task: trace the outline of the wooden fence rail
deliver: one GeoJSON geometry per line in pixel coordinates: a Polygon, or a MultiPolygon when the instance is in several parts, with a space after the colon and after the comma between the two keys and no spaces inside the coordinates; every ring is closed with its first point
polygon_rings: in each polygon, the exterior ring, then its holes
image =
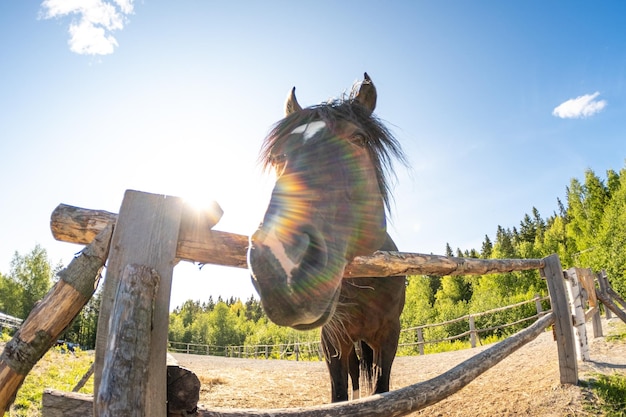
{"type": "MultiPolygon", "coordinates": [[[[544,265],[544,259],[487,259],[461,258],[401,252],[378,252],[371,256],[358,256],[346,268],[344,274],[348,278],[382,276],[421,275],[477,275],[541,269],[544,265]]],[[[215,230],[208,230],[215,224],[217,216],[212,211],[195,213],[191,207],[185,207],[183,216],[194,220],[181,222],[176,253],[178,259],[196,262],[243,268],[247,268],[246,252],[249,237],[215,230]]],[[[51,229],[55,239],[67,242],[85,244],[103,228],[108,224],[117,223],[117,214],[99,210],[92,210],[61,204],[53,212],[51,218],[51,229]]]]}
{"type": "Polygon", "coordinates": [[[24,320],[2,313],[0,313],[0,330],[3,328],[7,328],[18,329],[21,325],[23,321],[24,320]]]}

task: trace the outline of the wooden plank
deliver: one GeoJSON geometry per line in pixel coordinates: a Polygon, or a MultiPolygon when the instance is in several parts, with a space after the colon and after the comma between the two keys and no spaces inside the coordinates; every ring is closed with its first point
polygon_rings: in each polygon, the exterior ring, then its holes
{"type": "MultiPolygon", "coordinates": [[[[359,417],[363,416],[378,417],[403,416],[422,409],[439,401],[457,392],[479,376],[503,360],[508,356],[544,332],[547,327],[554,323],[554,313],[549,313],[527,328],[479,353],[442,374],[434,378],[383,394],[374,395],[348,402],[326,404],[318,406],[274,409],[248,409],[208,408],[200,406],[196,415],[203,417],[324,417],[330,416],[359,417]]],[[[62,395],[57,391],[47,390],[43,396],[62,395]]],[[[89,398],[80,398],[75,404],[79,406],[78,401],[89,401],[89,398]]]]}
{"type": "Polygon", "coordinates": [[[149,267],[133,264],[125,266],[111,313],[109,331],[111,335],[108,339],[104,359],[102,374],[96,397],[94,414],[100,417],[126,416],[133,417],[143,417],[147,405],[150,347],[153,306],[160,279],[156,271],[149,267]]]}
{"type": "Polygon", "coordinates": [[[63,270],[58,274],[60,279],[43,299],[35,306],[14,336],[6,345],[0,358],[0,415],[3,415],[13,401],[17,391],[28,373],[66,329],[91,297],[100,278],[100,272],[107,259],[113,226],[109,225],[63,270]]]}
{"type": "Polygon", "coordinates": [[[595,276],[590,268],[575,268],[578,280],[584,289],[587,295],[589,306],[593,307],[597,306],[597,299],[595,291],[595,276]]]}
{"type": "Polygon", "coordinates": [[[558,255],[552,255],[544,258],[545,265],[542,269],[542,275],[546,278],[550,296],[552,310],[555,316],[555,333],[558,351],[560,375],[560,382],[563,384],[578,384],[578,372],[571,316],[569,312],[568,303],[564,281],[564,275],[558,255]]]}
{"type": "MultiPolygon", "coordinates": [[[[344,274],[345,278],[415,275],[478,275],[538,269],[543,267],[543,259],[506,259],[502,260],[447,257],[443,256],[398,252],[377,252],[371,256],[356,257],[346,268],[344,274]]],[[[186,219],[189,215],[186,211],[183,216],[176,253],[178,259],[202,263],[247,268],[247,255],[248,237],[241,235],[218,231],[209,230],[210,221],[203,227],[188,227],[186,219]]],[[[77,243],[83,240],[82,235],[88,233],[84,222],[71,220],[74,210],[71,206],[59,205],[52,216],[54,225],[52,229],[55,239],[77,243]],[[81,227],[76,227],[80,223],[81,227]]],[[[81,218],[87,217],[80,208],[81,218]]],[[[97,215],[102,216],[101,211],[96,211],[97,215]]],[[[95,222],[93,228],[99,225],[95,222]]]]}
{"type": "Polygon", "coordinates": [[[109,321],[117,289],[125,266],[131,264],[140,264],[154,269],[161,279],[155,301],[150,350],[148,392],[146,415],[160,417],[166,415],[166,356],[169,308],[172,275],[176,260],[176,249],[184,202],[179,198],[128,190],[125,194],[120,210],[111,244],[111,248],[103,291],[96,341],[94,392],[98,392],[102,374],[107,343],[109,336],[109,321]]]}

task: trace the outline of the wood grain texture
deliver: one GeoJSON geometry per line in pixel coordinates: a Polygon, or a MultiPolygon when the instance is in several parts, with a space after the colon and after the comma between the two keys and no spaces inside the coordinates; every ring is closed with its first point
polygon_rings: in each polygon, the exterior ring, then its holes
{"type": "Polygon", "coordinates": [[[576,357],[575,343],[572,326],[572,320],[568,303],[564,280],[564,273],[559,259],[557,255],[551,255],[545,259],[545,266],[542,270],[542,274],[546,279],[550,296],[552,310],[555,317],[555,325],[554,330],[556,338],[559,361],[560,375],[560,382],[563,384],[578,384],[578,367],[576,357]]]}
{"type": "Polygon", "coordinates": [[[107,343],[109,336],[109,322],[116,294],[124,268],[130,264],[138,264],[154,269],[161,279],[155,300],[151,338],[149,369],[151,373],[146,389],[148,393],[146,408],[146,416],[166,416],[166,355],[170,297],[173,268],[176,262],[176,249],[184,202],[179,198],[128,190],[125,194],[120,210],[112,240],[103,292],[97,332],[94,380],[94,392],[98,392],[102,374],[107,343]]]}
{"type": "Polygon", "coordinates": [[[149,366],[152,319],[154,302],[160,279],[154,269],[141,265],[132,264],[125,266],[120,282],[110,318],[109,336],[104,355],[103,369],[95,404],[95,414],[101,417],[123,416],[136,417],[143,417],[148,397],[147,387],[150,370],[149,366]]]}

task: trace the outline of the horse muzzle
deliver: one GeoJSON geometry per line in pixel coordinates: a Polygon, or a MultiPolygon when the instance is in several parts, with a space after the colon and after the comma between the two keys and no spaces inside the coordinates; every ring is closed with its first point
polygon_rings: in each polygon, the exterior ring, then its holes
{"type": "Polygon", "coordinates": [[[321,326],[333,315],[339,295],[343,273],[346,264],[344,256],[332,256],[322,234],[312,227],[288,232],[279,228],[267,228],[261,227],[251,236],[248,254],[248,263],[251,270],[253,283],[260,296],[262,305],[267,316],[276,324],[304,330],[321,326]],[[344,262],[336,262],[339,258],[344,262]]]}

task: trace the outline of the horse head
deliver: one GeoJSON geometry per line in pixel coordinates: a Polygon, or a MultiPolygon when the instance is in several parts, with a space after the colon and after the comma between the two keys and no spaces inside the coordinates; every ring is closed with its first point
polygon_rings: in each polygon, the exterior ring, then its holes
{"type": "Polygon", "coordinates": [[[295,99],[295,88],[290,92],[285,107],[286,117],[275,125],[264,143],[261,157],[265,166],[274,168],[277,178],[266,213],[260,226],[250,238],[248,260],[253,282],[260,296],[263,307],[269,318],[276,323],[299,329],[309,329],[323,325],[334,313],[340,291],[345,266],[356,256],[370,254],[379,249],[386,237],[385,207],[388,203],[388,190],[385,173],[389,166],[391,155],[402,156],[395,140],[373,114],[376,101],[376,89],[366,73],[365,79],[347,98],[303,109],[295,99]]]}

